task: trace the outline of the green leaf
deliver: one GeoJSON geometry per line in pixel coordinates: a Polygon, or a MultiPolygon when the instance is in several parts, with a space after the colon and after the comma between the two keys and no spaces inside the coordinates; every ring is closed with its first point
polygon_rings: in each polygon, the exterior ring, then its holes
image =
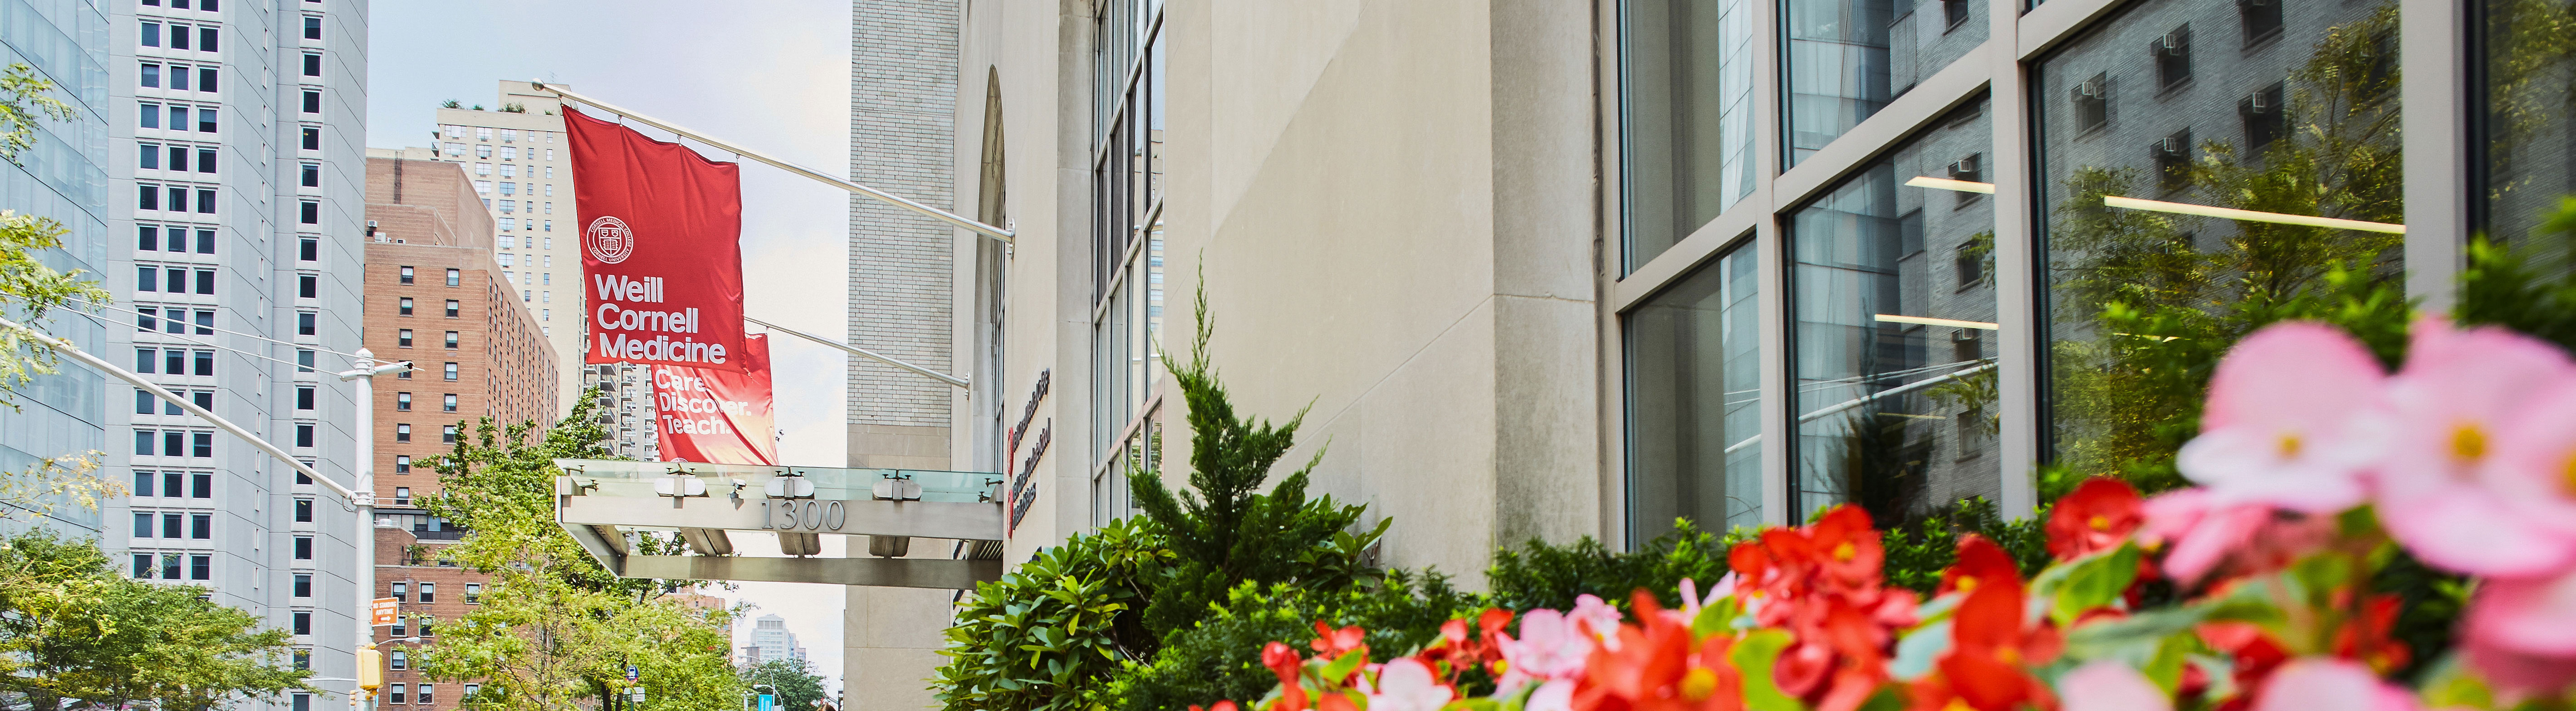
{"type": "Polygon", "coordinates": [[[1952,625],[1947,619],[1919,627],[1901,637],[1897,649],[1897,654],[1889,669],[1891,675],[1898,680],[1912,681],[1931,671],[1938,657],[1949,650],[1953,645],[1952,625]]]}
{"type": "Polygon", "coordinates": [[[1345,678],[1360,666],[1366,662],[1367,654],[1362,650],[1353,650],[1344,654],[1322,668],[1320,673],[1325,680],[1340,680],[1345,678]]]}
{"type": "Polygon", "coordinates": [[[1797,699],[1784,693],[1776,686],[1772,670],[1779,656],[1793,641],[1788,632],[1776,629],[1761,629],[1747,634],[1735,643],[1729,653],[1730,659],[1741,673],[1747,710],[1753,711],[1805,711],[1803,704],[1797,699]]]}
{"type": "Polygon", "coordinates": [[[1728,596],[1702,608],[1698,616],[1693,620],[1692,629],[1695,636],[1703,636],[1732,629],[1735,619],[1740,613],[1740,606],[1735,596],[1728,596]]]}
{"type": "Polygon", "coordinates": [[[2084,612],[2106,606],[2119,599],[2136,578],[2140,552],[2133,543],[2124,543],[2119,549],[2076,560],[2063,585],[2057,587],[2054,595],[2053,616],[2061,627],[2070,625],[2084,612]]]}

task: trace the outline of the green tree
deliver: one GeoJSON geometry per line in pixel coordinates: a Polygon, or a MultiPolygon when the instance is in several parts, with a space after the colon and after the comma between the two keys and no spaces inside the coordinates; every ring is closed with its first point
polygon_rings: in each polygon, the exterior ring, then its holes
{"type": "MultiPolygon", "coordinates": [[[[539,437],[534,422],[503,426],[485,418],[451,453],[430,461],[445,490],[425,501],[427,510],[462,525],[469,533],[441,555],[493,577],[472,612],[440,627],[439,643],[420,652],[422,673],[432,678],[482,684],[473,704],[541,711],[651,711],[734,707],[742,687],[729,662],[729,642],[719,630],[731,613],[691,605],[672,593],[695,587],[691,581],[621,579],[601,566],[553,521],[553,485],[558,458],[604,459],[606,431],[597,421],[596,391],[585,393],[571,413],[539,437]],[[635,665],[647,698],[639,707],[627,698],[624,670],[635,665]]],[[[676,552],[682,544],[674,538],[646,535],[640,552],[651,554],[676,552]]]]}
{"type": "Polygon", "coordinates": [[[806,660],[767,660],[743,671],[745,685],[768,684],[776,693],[776,703],[780,711],[813,711],[825,697],[822,677],[812,672],[810,665],[806,660]]]}
{"type": "Polygon", "coordinates": [[[206,600],[206,588],[141,582],[119,576],[93,542],[63,540],[46,530],[32,530],[0,540],[0,691],[24,695],[36,709],[52,709],[71,699],[108,709],[141,702],[170,711],[196,711],[236,701],[275,699],[289,691],[312,691],[305,683],[311,672],[289,667],[289,637],[284,630],[262,630],[260,617],[206,600]]]}
{"type": "MultiPolygon", "coordinates": [[[[1240,582],[1295,583],[1319,589],[1338,589],[1352,582],[1329,574],[1351,570],[1342,566],[1317,566],[1315,552],[1358,521],[1364,507],[1338,505],[1329,495],[1311,501],[1304,496],[1310,471],[1321,458],[1322,450],[1265,494],[1259,492],[1275,463],[1293,447],[1304,410],[1283,425],[1238,415],[1209,360],[1208,344],[1214,329],[1203,285],[1196,294],[1196,327],[1190,358],[1171,369],[1184,398],[1192,434],[1190,491],[1173,492],[1156,476],[1131,477],[1133,500],[1165,538],[1178,560],[1157,584],[1144,617],[1145,628],[1156,638],[1193,624],[1240,582]]],[[[1354,555],[1386,530],[1383,523],[1346,552],[1354,555]]]]}

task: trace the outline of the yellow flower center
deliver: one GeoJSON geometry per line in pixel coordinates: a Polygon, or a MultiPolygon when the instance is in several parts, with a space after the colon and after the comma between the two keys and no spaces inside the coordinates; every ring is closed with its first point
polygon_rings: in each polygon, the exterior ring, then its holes
{"type": "Polygon", "coordinates": [[[2096,531],[2107,531],[2110,526],[2110,521],[2106,515],[2097,514],[2089,518],[2087,522],[2090,528],[2096,531]]]}
{"type": "Polygon", "coordinates": [[[1942,711],[1978,711],[1961,699],[1954,696],[1942,709],[1942,711]]]}
{"type": "Polygon", "coordinates": [[[2487,437],[2475,423],[2462,423],[2455,428],[2452,438],[2452,447],[2455,458],[2467,462],[2473,462],[2482,458],[2487,449],[2487,437]]]}
{"type": "Polygon", "coordinates": [[[1850,561],[1856,557],[1857,551],[1856,546],[1849,542],[1844,542],[1835,547],[1832,551],[1832,555],[1837,561],[1844,562],[1850,561]]]}
{"type": "Polygon", "coordinates": [[[2562,472],[2562,484],[2564,488],[2563,493],[2572,497],[2576,497],[2576,454],[2572,454],[2562,472]]]}
{"type": "Polygon", "coordinates": [[[2278,444],[2278,454],[2283,459],[2289,459],[2297,457],[2303,448],[2303,441],[2297,434],[2285,434],[2280,437],[2278,444]]]}
{"type": "Polygon", "coordinates": [[[1696,702],[1706,699],[1714,693],[1718,681],[1714,672],[1706,667],[1692,667],[1679,684],[1679,694],[1686,700],[1696,702]]]}
{"type": "Polygon", "coordinates": [[[1955,589],[1961,592],[1972,592],[1979,584],[1978,578],[1972,575],[1961,575],[1956,580],[1954,585],[1955,589]]]}
{"type": "Polygon", "coordinates": [[[1999,647],[1995,654],[1997,660],[2007,665],[2018,666],[2022,660],[2022,656],[2018,649],[2013,647],[1999,647]]]}

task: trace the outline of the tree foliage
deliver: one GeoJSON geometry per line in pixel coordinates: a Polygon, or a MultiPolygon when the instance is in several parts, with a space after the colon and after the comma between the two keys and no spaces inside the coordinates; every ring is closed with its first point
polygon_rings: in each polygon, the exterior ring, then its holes
{"type": "MultiPolygon", "coordinates": [[[[1193,624],[1240,582],[1296,583],[1321,589],[1338,589],[1354,581],[1333,578],[1351,571],[1346,567],[1314,566],[1316,548],[1333,543],[1336,535],[1358,522],[1364,506],[1338,504],[1329,495],[1310,500],[1304,495],[1310,473],[1322,451],[1265,493],[1259,493],[1279,459],[1293,448],[1304,410],[1282,425],[1238,414],[1210,362],[1208,347],[1214,328],[1203,285],[1196,294],[1196,327],[1190,358],[1171,370],[1184,397],[1192,436],[1190,491],[1173,492],[1154,476],[1131,478],[1133,498],[1178,558],[1158,582],[1144,617],[1145,628],[1157,637],[1193,624]]],[[[1385,530],[1384,524],[1356,546],[1364,548],[1385,530]]]]}
{"type": "Polygon", "coordinates": [[[822,677],[812,672],[809,662],[799,659],[767,660],[742,672],[745,685],[768,684],[776,693],[776,704],[781,711],[813,711],[825,696],[822,677]]]}
{"type": "Polygon", "coordinates": [[[244,700],[273,700],[290,691],[313,691],[305,682],[311,672],[291,668],[289,638],[284,630],[262,629],[260,617],[207,600],[205,587],[145,583],[118,575],[92,541],[64,540],[45,530],[32,530],[0,540],[0,691],[22,696],[36,709],[63,708],[66,701],[104,709],[144,703],[169,711],[197,711],[244,700]]]}
{"type": "MultiPolygon", "coordinates": [[[[445,490],[426,500],[425,508],[464,527],[469,533],[441,554],[471,569],[493,576],[475,608],[460,619],[440,626],[439,644],[420,651],[422,673],[430,678],[481,683],[474,704],[540,711],[652,711],[735,707],[743,687],[729,660],[730,642],[719,629],[731,612],[694,606],[672,593],[693,587],[689,581],[619,579],[593,559],[553,521],[555,458],[607,459],[593,391],[582,397],[569,415],[539,437],[533,422],[501,426],[486,418],[450,453],[430,461],[445,490]],[[624,670],[635,665],[647,692],[644,704],[633,704],[625,694],[624,670]]],[[[672,538],[649,535],[639,542],[645,554],[675,552],[682,545],[672,538]]]]}
{"type": "Polygon", "coordinates": [[[1313,624],[1319,621],[1336,628],[1355,625],[1367,630],[1366,643],[1374,650],[1397,652],[1422,647],[1435,639],[1443,622],[1474,614],[1485,606],[1482,597],[1454,589],[1443,575],[1392,570],[1377,584],[1318,590],[1285,583],[1261,584],[1247,581],[1236,586],[1191,628],[1174,632],[1149,660],[1129,664],[1110,684],[1106,694],[1110,708],[1126,711],[1155,711],[1207,704],[1216,699],[1258,698],[1276,683],[1274,673],[1260,665],[1260,651],[1267,642],[1280,641],[1302,650],[1316,637],[1313,624]]]}

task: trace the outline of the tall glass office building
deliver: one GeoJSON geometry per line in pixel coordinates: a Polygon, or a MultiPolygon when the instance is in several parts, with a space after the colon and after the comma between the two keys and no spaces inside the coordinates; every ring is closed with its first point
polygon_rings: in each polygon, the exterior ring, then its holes
{"type": "MultiPolygon", "coordinates": [[[[109,34],[106,10],[90,0],[0,0],[0,65],[24,64],[57,87],[52,96],[70,105],[77,115],[66,121],[39,120],[32,145],[17,156],[16,165],[0,165],[0,208],[56,221],[68,230],[61,247],[39,257],[55,270],[100,272],[105,262],[109,228],[107,158],[109,137],[109,34]]],[[[41,376],[15,389],[17,409],[0,408],[0,470],[24,471],[45,459],[72,456],[103,457],[106,448],[105,383],[101,375],[70,364],[60,374],[41,376]]],[[[56,315],[41,326],[93,350],[105,344],[104,328],[78,316],[56,315]]],[[[51,519],[76,537],[102,534],[100,514],[65,505],[51,519]]]]}

